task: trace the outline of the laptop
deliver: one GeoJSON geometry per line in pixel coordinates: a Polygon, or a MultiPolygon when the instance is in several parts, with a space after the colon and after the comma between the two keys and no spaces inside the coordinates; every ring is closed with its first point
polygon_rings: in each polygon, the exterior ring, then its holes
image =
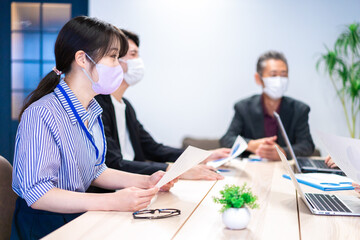
{"type": "Polygon", "coordinates": [[[333,173],[341,175],[345,175],[341,169],[337,168],[331,168],[327,166],[324,160],[314,160],[309,158],[303,157],[296,157],[294,153],[293,149],[289,140],[286,132],[281,120],[280,116],[275,112],[274,111],[274,115],[276,119],[282,135],[284,139],[292,158],[294,159],[296,167],[299,173],[300,172],[304,173],[311,172],[332,173],[333,173]]]}
{"type": "Polygon", "coordinates": [[[281,159],[283,164],[287,171],[297,191],[300,195],[305,204],[313,214],[320,215],[331,215],[354,216],[360,216],[360,198],[352,196],[342,195],[322,194],[314,193],[304,193],[301,188],[300,185],[296,179],[294,174],[287,159],[276,145],[276,149],[281,159]]]}

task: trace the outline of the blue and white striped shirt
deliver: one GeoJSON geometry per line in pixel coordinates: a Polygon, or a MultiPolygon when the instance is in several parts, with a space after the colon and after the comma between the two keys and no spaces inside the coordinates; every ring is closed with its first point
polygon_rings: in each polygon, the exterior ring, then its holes
{"type": "Polygon", "coordinates": [[[96,152],[94,147],[79,123],[64,96],[57,87],[54,92],[47,95],[32,104],[24,111],[17,131],[15,149],[13,169],[13,181],[12,186],[14,191],[21,197],[26,200],[27,204],[30,206],[52,188],[58,188],[71,191],[81,192],[85,192],[93,180],[95,179],[107,168],[105,164],[98,166],[94,166],[102,161],[104,146],[102,134],[98,117],[102,113],[102,109],[95,99],[91,100],[87,111],[81,104],[74,94],[64,81],[61,79],[60,84],[68,95],[83,122],[88,121],[88,129],[94,140],[99,152],[98,160],[96,157],[96,152]]]}

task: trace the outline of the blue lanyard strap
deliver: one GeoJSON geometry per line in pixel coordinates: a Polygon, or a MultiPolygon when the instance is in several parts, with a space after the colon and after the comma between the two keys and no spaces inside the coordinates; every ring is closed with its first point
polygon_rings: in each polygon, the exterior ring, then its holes
{"type": "MultiPolygon", "coordinates": [[[[85,132],[87,137],[90,141],[94,147],[96,152],[96,159],[98,159],[99,155],[99,151],[93,139],[93,138],[84,124],[81,119],[72,102],[67,94],[63,88],[59,83],[57,86],[57,87],[63,95],[64,96],[72,111],[79,123],[81,127],[84,131],[85,132]]],[[[94,166],[98,166],[104,163],[105,159],[105,149],[106,143],[104,131],[103,126],[100,115],[98,117],[99,124],[101,129],[103,140],[103,148],[102,161],[98,164],[97,164],[94,166]]]]}

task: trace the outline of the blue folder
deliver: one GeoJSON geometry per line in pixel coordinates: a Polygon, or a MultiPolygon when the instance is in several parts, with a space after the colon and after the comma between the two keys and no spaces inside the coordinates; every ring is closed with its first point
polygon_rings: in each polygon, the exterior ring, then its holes
{"type": "MultiPolygon", "coordinates": [[[[305,174],[301,174],[301,179],[298,178],[299,176],[296,177],[297,181],[300,183],[319,189],[323,191],[330,191],[347,190],[351,190],[355,189],[352,186],[352,182],[348,181],[349,180],[342,182],[336,182],[332,181],[324,182],[314,181],[316,180],[307,177],[306,174],[315,174],[315,173],[305,173],[305,174]]],[[[320,175],[329,175],[329,178],[335,177],[337,178],[342,176],[335,175],[331,174],[320,173],[316,173],[316,174],[320,175]]],[[[281,175],[286,179],[290,179],[290,176],[286,174],[281,175]]]]}

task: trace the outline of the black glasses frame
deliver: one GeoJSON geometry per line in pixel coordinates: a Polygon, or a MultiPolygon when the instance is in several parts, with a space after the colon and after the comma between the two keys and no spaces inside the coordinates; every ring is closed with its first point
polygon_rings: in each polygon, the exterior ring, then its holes
{"type": "Polygon", "coordinates": [[[132,214],[134,219],[159,219],[166,218],[179,215],[181,214],[181,211],[178,209],[167,208],[165,209],[148,209],[137,211],[132,214]],[[161,213],[166,213],[161,215],[155,216],[142,216],[142,214],[155,214],[156,212],[161,213]]]}

